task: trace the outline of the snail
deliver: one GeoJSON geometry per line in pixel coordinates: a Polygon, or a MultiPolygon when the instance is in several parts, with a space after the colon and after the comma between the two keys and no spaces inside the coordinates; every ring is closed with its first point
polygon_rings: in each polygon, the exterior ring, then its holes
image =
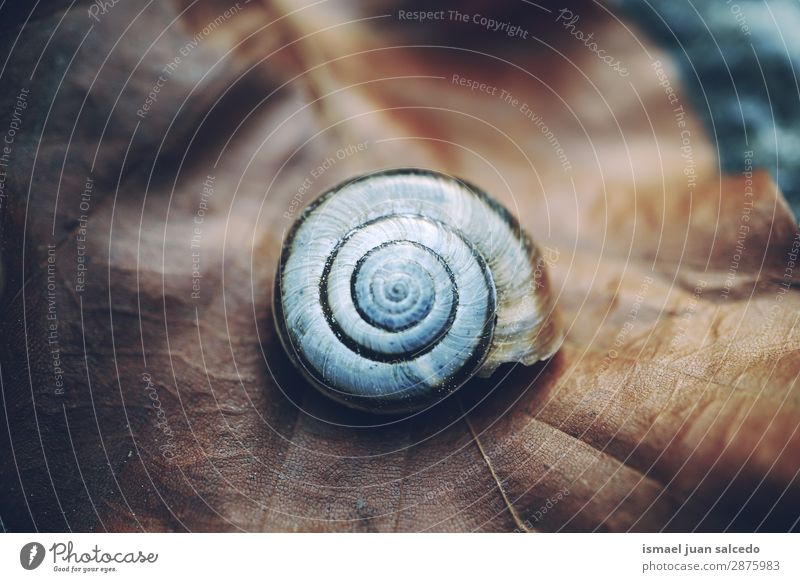
{"type": "Polygon", "coordinates": [[[448,396],[474,376],[489,377],[501,363],[518,362],[528,365],[553,356],[562,341],[542,255],[514,218],[503,206],[470,183],[437,172],[418,169],[397,169],[364,175],[350,180],[326,192],[302,212],[286,236],[275,279],[273,310],[279,337],[288,356],[305,378],[323,394],[349,407],[375,413],[407,413],[426,408],[448,396]]]}

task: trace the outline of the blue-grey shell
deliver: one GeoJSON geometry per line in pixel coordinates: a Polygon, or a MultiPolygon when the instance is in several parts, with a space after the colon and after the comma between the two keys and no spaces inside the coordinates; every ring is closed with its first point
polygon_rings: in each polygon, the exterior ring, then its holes
{"type": "Polygon", "coordinates": [[[281,342],[298,369],[320,392],[351,407],[382,413],[410,412],[430,406],[453,392],[475,374],[488,376],[503,362],[533,363],[553,355],[561,341],[542,258],[508,211],[478,189],[462,181],[433,171],[405,169],[381,172],[356,178],[327,192],[302,213],[286,238],[275,283],[274,312],[281,342]]]}

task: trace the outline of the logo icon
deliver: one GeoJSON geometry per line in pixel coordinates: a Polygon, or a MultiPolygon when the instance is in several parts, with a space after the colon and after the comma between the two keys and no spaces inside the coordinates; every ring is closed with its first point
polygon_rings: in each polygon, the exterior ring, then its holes
{"type": "Polygon", "coordinates": [[[43,545],[37,542],[30,542],[23,546],[20,552],[20,562],[23,568],[27,570],[33,570],[40,566],[45,557],[45,549],[43,545]]]}

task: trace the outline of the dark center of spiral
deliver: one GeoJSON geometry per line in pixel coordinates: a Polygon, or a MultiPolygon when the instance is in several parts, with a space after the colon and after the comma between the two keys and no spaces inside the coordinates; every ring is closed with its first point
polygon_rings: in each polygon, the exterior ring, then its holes
{"type": "Polygon", "coordinates": [[[359,261],[353,274],[351,291],[356,308],[363,319],[376,327],[392,332],[397,332],[412,328],[427,317],[436,302],[436,286],[433,276],[441,277],[441,267],[429,251],[407,241],[399,241],[374,248],[359,261]]]}
{"type": "Polygon", "coordinates": [[[408,284],[406,281],[400,280],[396,280],[386,292],[387,299],[391,301],[397,302],[401,301],[407,297],[409,293],[408,284]]]}

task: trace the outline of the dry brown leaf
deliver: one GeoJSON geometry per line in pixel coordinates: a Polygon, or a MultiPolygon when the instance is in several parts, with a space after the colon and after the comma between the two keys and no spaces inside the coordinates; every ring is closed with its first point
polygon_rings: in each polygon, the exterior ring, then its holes
{"type": "Polygon", "coordinates": [[[0,516],[11,530],[133,531],[194,530],[417,531],[788,529],[797,517],[800,348],[798,270],[787,271],[788,254],[800,233],[779,192],[763,172],[745,176],[719,177],[716,157],[667,57],[609,12],[581,5],[583,21],[631,71],[623,79],[570,36],[555,34],[548,14],[537,15],[545,43],[487,45],[409,46],[411,31],[395,20],[349,22],[358,14],[314,7],[292,12],[286,1],[236,14],[178,63],[146,116],[136,116],[161,71],[221,11],[209,4],[182,14],[162,4],[141,12],[120,2],[91,29],[84,10],[44,15],[27,26],[2,75],[4,104],[26,86],[31,95],[12,154],[3,207],[2,391],[7,430],[2,432],[0,516]],[[270,300],[276,260],[300,184],[336,150],[360,143],[367,149],[332,165],[298,198],[301,205],[344,178],[371,170],[415,164],[455,174],[482,186],[510,207],[548,255],[568,340],[554,360],[531,368],[509,366],[425,414],[389,422],[336,407],[307,387],[285,358],[272,327],[270,300]],[[506,90],[517,104],[452,83],[454,74],[506,90]],[[79,239],[85,228],[87,269],[85,288],[76,291],[79,239]],[[94,180],[88,212],[79,206],[87,176],[94,180]],[[63,369],[63,395],[55,388],[54,353],[63,369]],[[193,270],[200,266],[199,296],[192,298],[193,270]],[[202,205],[204,183],[214,184],[207,211],[202,205]],[[669,103],[661,80],[675,88],[677,102],[669,103]],[[541,123],[559,140],[560,155],[541,123]],[[522,102],[542,120],[526,118],[522,102]]]}

